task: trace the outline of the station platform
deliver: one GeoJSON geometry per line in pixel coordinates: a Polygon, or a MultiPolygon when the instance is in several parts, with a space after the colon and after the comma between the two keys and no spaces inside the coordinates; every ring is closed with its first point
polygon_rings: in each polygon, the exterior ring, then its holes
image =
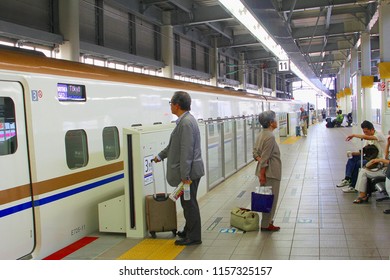
{"type": "MultiPolygon", "coordinates": [[[[359,149],[360,141],[345,142],[346,136],[352,133],[352,127],[328,128],[324,122],[309,126],[308,137],[290,137],[281,139],[280,145],[283,168],[280,194],[274,224],[281,227],[281,231],[272,233],[257,231],[244,233],[239,231],[230,230],[230,210],[236,206],[250,208],[250,194],[258,184],[258,179],[254,176],[255,162],[251,163],[214,188],[199,200],[202,220],[202,244],[195,246],[177,246],[173,244],[176,238],[170,233],[157,233],[157,238],[135,239],[126,238],[124,234],[95,233],[72,247],[65,248],[61,255],[59,251],[56,258],[72,260],[115,260],[119,259],[192,260],[355,260],[389,260],[390,244],[389,234],[390,230],[390,215],[383,214],[383,210],[390,208],[390,200],[380,202],[376,202],[374,193],[369,202],[362,204],[352,204],[358,193],[345,193],[335,185],[344,178],[345,166],[347,160],[346,151],[359,149]]],[[[178,225],[180,231],[184,223],[183,216],[179,212],[178,225]]],[[[360,128],[353,128],[360,133],[360,128]]]]}

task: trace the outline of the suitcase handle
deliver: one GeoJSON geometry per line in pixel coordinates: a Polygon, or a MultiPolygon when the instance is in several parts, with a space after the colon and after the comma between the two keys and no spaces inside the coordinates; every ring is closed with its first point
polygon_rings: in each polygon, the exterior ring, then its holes
{"type": "MultiPolygon", "coordinates": [[[[151,161],[152,168],[153,180],[153,188],[154,192],[153,196],[156,200],[157,198],[157,194],[154,171],[154,164],[156,163],[153,158],[151,161]]],[[[165,198],[168,198],[169,195],[168,195],[166,179],[165,166],[164,160],[161,161],[163,168],[163,177],[165,193],[165,198]]]]}

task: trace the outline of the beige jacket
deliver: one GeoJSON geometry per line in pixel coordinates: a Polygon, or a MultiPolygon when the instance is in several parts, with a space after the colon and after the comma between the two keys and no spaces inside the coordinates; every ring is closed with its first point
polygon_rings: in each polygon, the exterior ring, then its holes
{"type": "Polygon", "coordinates": [[[253,151],[253,157],[255,160],[257,156],[261,157],[261,161],[257,165],[255,175],[258,176],[261,168],[266,167],[266,177],[281,180],[281,173],[282,167],[280,155],[280,150],[278,145],[276,142],[275,137],[272,131],[268,129],[263,129],[257,136],[256,142],[253,151]]]}

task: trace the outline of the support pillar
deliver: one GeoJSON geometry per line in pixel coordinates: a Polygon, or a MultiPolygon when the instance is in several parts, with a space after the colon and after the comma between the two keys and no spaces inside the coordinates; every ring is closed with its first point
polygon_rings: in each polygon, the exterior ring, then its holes
{"type": "Polygon", "coordinates": [[[215,38],[213,40],[213,48],[211,48],[210,53],[209,59],[210,71],[211,77],[210,82],[212,86],[218,86],[219,69],[218,56],[218,40],[219,39],[215,38]]]}
{"type": "MultiPolygon", "coordinates": [[[[371,76],[371,51],[370,36],[369,32],[363,32],[361,35],[361,72],[362,76],[371,76]]],[[[372,119],[371,88],[367,87],[362,87],[362,93],[361,104],[363,105],[357,108],[361,110],[361,119],[364,120],[373,121],[372,119]]]]}
{"type": "Polygon", "coordinates": [[[239,88],[246,90],[247,82],[247,78],[245,66],[245,55],[244,53],[240,53],[239,56],[239,64],[238,68],[239,72],[238,71],[239,81],[240,83],[239,88]]]}
{"type": "MultiPolygon", "coordinates": [[[[339,85],[338,92],[340,92],[344,90],[345,86],[345,61],[343,65],[341,68],[339,78],[339,85]]],[[[336,109],[336,113],[339,109],[344,109],[343,104],[344,106],[344,97],[339,97],[337,105],[338,105],[338,108],[334,108],[336,109]]]]}
{"type": "Polygon", "coordinates": [[[59,0],[59,32],[63,35],[64,39],[64,44],[60,45],[61,58],[67,60],[75,61],[80,62],[80,43],[79,20],[79,0],[59,0]]]}
{"type": "Polygon", "coordinates": [[[358,54],[357,49],[353,48],[351,51],[351,71],[350,69],[351,75],[351,90],[352,96],[349,96],[354,100],[352,105],[352,101],[351,103],[351,110],[347,113],[352,112],[352,115],[354,127],[354,132],[359,133],[360,127],[360,125],[362,121],[362,107],[361,94],[360,75],[361,75],[359,70],[358,72],[358,54]],[[355,127],[357,124],[357,131],[355,131],[356,127],[355,127]]]}
{"type": "Polygon", "coordinates": [[[162,55],[162,60],[165,64],[165,66],[162,70],[163,75],[164,77],[174,79],[174,56],[175,52],[174,43],[174,38],[173,27],[171,24],[171,13],[169,12],[163,12],[163,22],[165,24],[161,27],[162,39],[161,49],[162,55]]]}
{"type": "Polygon", "coordinates": [[[349,96],[345,93],[347,92],[345,89],[350,87],[351,68],[350,64],[352,63],[350,61],[346,61],[344,67],[345,67],[344,78],[344,86],[343,91],[344,89],[343,107],[343,112],[344,114],[347,113],[348,104],[349,100],[349,96]]]}
{"type": "Polygon", "coordinates": [[[257,78],[258,84],[257,82],[258,88],[258,93],[262,95],[263,95],[264,85],[264,69],[262,68],[261,67],[257,73],[257,78]]]}
{"type": "MultiPolygon", "coordinates": [[[[390,5],[388,0],[384,1],[382,0],[379,6],[379,26],[380,48],[380,63],[386,62],[390,62],[390,39],[387,33],[390,28],[390,5]]],[[[381,74],[381,81],[385,81],[386,86],[384,91],[382,93],[382,110],[381,114],[382,118],[382,131],[385,135],[390,128],[390,106],[388,102],[390,102],[390,91],[389,78],[385,78],[381,74]]]]}
{"type": "Polygon", "coordinates": [[[276,73],[274,72],[272,72],[271,77],[271,87],[272,91],[271,96],[277,97],[275,96],[277,96],[276,89],[276,73]]]}

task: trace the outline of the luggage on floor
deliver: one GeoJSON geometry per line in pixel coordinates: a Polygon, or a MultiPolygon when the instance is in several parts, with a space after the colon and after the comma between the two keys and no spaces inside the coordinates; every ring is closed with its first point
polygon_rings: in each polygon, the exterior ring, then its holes
{"type": "Polygon", "coordinates": [[[331,118],[327,118],[326,121],[326,127],[329,128],[333,128],[334,126],[334,124],[331,120],[331,118]]]}
{"type": "Polygon", "coordinates": [[[301,136],[300,132],[301,128],[300,126],[296,126],[296,136],[301,136]]]}
{"type": "Polygon", "coordinates": [[[244,231],[257,231],[259,228],[259,214],[248,209],[235,207],[231,211],[231,215],[230,222],[231,226],[244,231]]]}
{"type": "Polygon", "coordinates": [[[148,230],[153,238],[156,238],[156,232],[163,232],[172,231],[173,234],[176,235],[177,229],[177,219],[176,206],[175,202],[170,199],[167,191],[167,187],[165,175],[165,170],[164,161],[161,162],[163,169],[164,177],[163,181],[165,189],[165,193],[157,193],[154,172],[154,164],[152,161],[153,181],[153,185],[154,195],[147,195],[145,199],[147,226],[148,230]]]}

